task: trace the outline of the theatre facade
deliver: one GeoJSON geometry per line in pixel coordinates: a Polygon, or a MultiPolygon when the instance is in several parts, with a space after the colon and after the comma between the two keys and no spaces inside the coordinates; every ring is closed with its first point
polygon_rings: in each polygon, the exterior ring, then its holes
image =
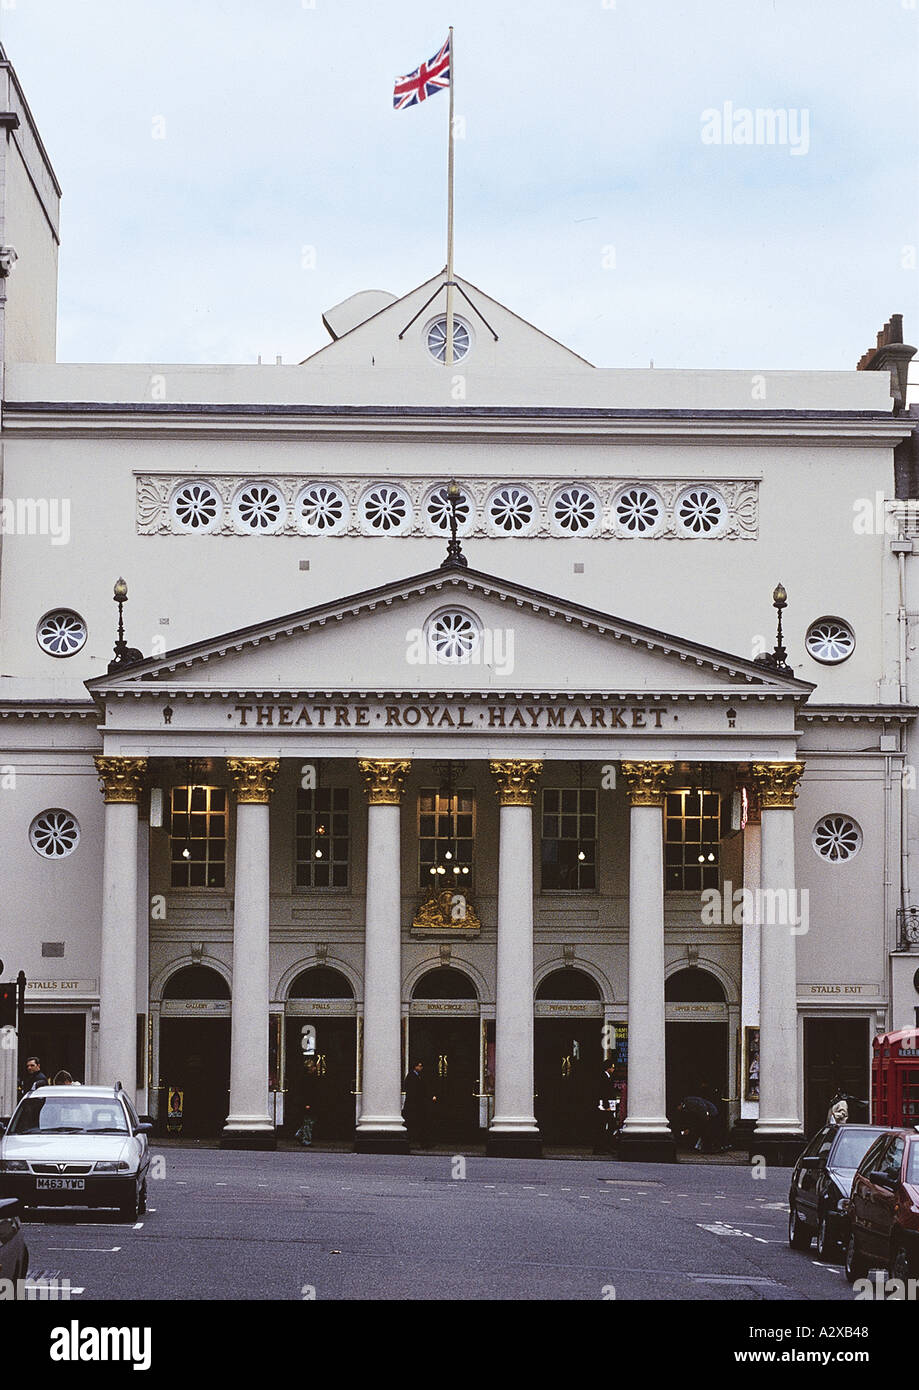
{"type": "Polygon", "coordinates": [[[822,1120],[834,1089],[867,1096],[871,1037],[914,1022],[916,946],[907,931],[913,752],[905,524],[895,498],[895,458],[913,436],[895,369],[912,355],[895,324],[869,370],[830,373],[597,369],[467,281],[457,280],[456,362],[446,366],[443,274],[401,296],[366,290],[324,314],[331,342],[301,364],[268,366],[80,365],[54,361],[57,186],[13,73],[2,63],[10,120],[2,121],[7,257],[0,246],[4,381],[0,427],[4,512],[0,551],[0,835],[5,863],[0,922],[5,977],[26,973],[26,1017],[19,1050],[87,1081],[122,1082],[159,1121],[236,1146],[271,1147],[316,1106],[317,1138],[369,1149],[403,1149],[402,1078],[419,1059],[435,1096],[432,1140],[522,1154],[593,1144],[604,1061],[626,1087],[624,1153],[671,1158],[678,1101],[707,1086],[758,1153],[787,1157],[822,1120]]]}

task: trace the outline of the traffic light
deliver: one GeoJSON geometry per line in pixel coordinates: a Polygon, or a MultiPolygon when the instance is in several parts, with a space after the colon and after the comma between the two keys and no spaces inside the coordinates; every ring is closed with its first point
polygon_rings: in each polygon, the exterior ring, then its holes
{"type": "Polygon", "coordinates": [[[0,983],[0,1027],[9,1026],[17,1027],[17,987],[15,983],[0,983]]]}

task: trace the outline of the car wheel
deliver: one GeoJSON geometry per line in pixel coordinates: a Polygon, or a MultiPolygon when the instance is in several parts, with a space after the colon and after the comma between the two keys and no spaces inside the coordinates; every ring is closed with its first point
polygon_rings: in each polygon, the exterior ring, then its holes
{"type": "Polygon", "coordinates": [[[797,1214],[796,1209],[792,1206],[789,1213],[788,1234],[789,1245],[796,1250],[805,1250],[809,1249],[814,1232],[802,1222],[797,1214]]]}
{"type": "Polygon", "coordinates": [[[890,1265],[890,1276],[905,1283],[910,1279],[912,1272],[909,1257],[905,1248],[902,1244],[897,1244],[894,1249],[890,1265]]]}
{"type": "Polygon", "coordinates": [[[854,1228],[850,1228],[846,1244],[844,1267],[847,1281],[851,1284],[867,1275],[868,1267],[864,1257],[858,1251],[856,1234],[854,1228]]]}
{"type": "Polygon", "coordinates": [[[147,1183],[145,1178],[142,1184],[139,1196],[138,1205],[138,1214],[145,1214],[147,1210],[147,1183]]]}
{"type": "Polygon", "coordinates": [[[828,1261],[833,1261],[837,1259],[839,1251],[839,1241],[832,1233],[825,1211],[818,1220],[817,1235],[817,1252],[820,1259],[828,1261]]]}

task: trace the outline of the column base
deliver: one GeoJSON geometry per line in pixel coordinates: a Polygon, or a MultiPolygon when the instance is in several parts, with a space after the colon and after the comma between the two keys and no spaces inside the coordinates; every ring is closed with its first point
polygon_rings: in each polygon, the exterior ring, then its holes
{"type": "Polygon", "coordinates": [[[535,1158],[543,1158],[542,1140],[538,1130],[532,1131],[496,1130],[492,1129],[487,1132],[486,1143],[486,1157],[535,1158]]]}
{"type": "Polygon", "coordinates": [[[677,1163],[676,1139],[671,1132],[624,1130],[619,1134],[618,1154],[621,1161],[655,1163],[677,1163]]]}
{"type": "Polygon", "coordinates": [[[755,1133],[747,1137],[746,1144],[750,1161],[760,1157],[769,1165],[780,1167],[793,1167],[808,1141],[803,1132],[796,1132],[759,1134],[755,1133]]]}
{"type": "Polygon", "coordinates": [[[377,1153],[408,1154],[410,1150],[409,1137],[405,1129],[365,1129],[357,1128],[354,1137],[354,1153],[377,1153]]]}
{"type": "Polygon", "coordinates": [[[266,1129],[259,1129],[239,1128],[228,1126],[221,1133],[219,1144],[220,1149],[251,1150],[275,1150],[277,1146],[277,1135],[274,1128],[266,1129]]]}

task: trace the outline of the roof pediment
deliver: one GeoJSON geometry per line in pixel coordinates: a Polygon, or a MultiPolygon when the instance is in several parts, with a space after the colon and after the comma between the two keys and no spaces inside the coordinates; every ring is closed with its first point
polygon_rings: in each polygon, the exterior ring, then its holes
{"type": "Polygon", "coordinates": [[[815,686],[737,656],[473,569],[451,565],[212,637],[88,681],[87,688],[100,703],[110,696],[172,690],[212,692],[452,692],[634,695],[642,698],[709,695],[806,700],[815,686]]]}

